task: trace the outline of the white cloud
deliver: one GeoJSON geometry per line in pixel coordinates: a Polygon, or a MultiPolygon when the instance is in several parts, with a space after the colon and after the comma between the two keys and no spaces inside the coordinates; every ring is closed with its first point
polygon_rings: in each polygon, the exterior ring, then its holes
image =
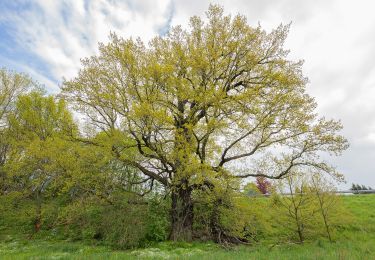
{"type": "MultiPolygon", "coordinates": [[[[268,31],[279,24],[292,22],[291,30],[285,47],[291,50],[290,57],[294,59],[305,59],[304,72],[309,77],[308,92],[317,99],[319,113],[330,118],[341,119],[344,126],[343,133],[350,141],[351,146],[342,157],[330,159],[345,175],[349,182],[361,182],[375,186],[375,167],[373,163],[375,151],[375,64],[372,60],[375,55],[375,17],[372,12],[375,8],[375,3],[369,0],[360,2],[336,0],[332,1],[319,1],[277,0],[266,1],[225,0],[221,1],[214,1],[224,6],[226,11],[233,14],[240,13],[246,15],[250,24],[255,25],[259,22],[268,31]]],[[[173,19],[173,24],[185,23],[190,15],[203,15],[210,1],[192,0],[188,1],[177,1],[175,5],[176,14],[173,19]]]]}
{"type": "Polygon", "coordinates": [[[23,64],[16,61],[5,58],[1,56],[0,57],[0,64],[2,64],[2,66],[8,67],[20,72],[27,73],[32,79],[41,84],[42,84],[52,92],[58,92],[59,89],[55,81],[51,80],[51,78],[47,77],[35,69],[30,66],[26,65],[23,64]]]}
{"type": "Polygon", "coordinates": [[[7,14],[8,21],[12,21],[16,26],[15,36],[19,44],[42,59],[50,69],[53,78],[59,80],[63,77],[72,78],[77,72],[80,66],[80,59],[95,54],[98,42],[107,42],[110,31],[125,37],[141,37],[147,40],[158,33],[160,29],[167,25],[171,10],[171,2],[162,0],[156,1],[149,0],[136,2],[96,0],[92,1],[76,0],[56,1],[44,0],[35,0],[31,8],[23,11],[7,14]]]}

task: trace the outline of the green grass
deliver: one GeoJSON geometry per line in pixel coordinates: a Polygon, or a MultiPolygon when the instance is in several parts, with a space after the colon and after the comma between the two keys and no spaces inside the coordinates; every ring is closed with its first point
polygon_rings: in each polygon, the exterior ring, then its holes
{"type": "Polygon", "coordinates": [[[222,259],[351,259],[375,259],[375,195],[343,196],[343,205],[351,211],[350,221],[339,229],[336,235],[336,241],[331,243],[324,239],[304,243],[303,245],[283,243],[277,245],[270,243],[256,244],[225,249],[211,243],[176,243],[164,242],[149,248],[123,251],[115,251],[109,247],[92,245],[81,242],[60,241],[43,239],[27,239],[20,236],[3,235],[0,244],[0,259],[213,259],[217,260],[222,259]]]}

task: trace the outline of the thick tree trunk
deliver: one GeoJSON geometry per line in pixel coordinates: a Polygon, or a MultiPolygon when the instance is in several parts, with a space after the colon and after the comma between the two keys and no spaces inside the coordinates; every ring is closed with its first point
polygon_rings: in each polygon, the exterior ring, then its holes
{"type": "Polygon", "coordinates": [[[170,240],[177,241],[192,241],[193,225],[193,220],[194,216],[193,211],[193,203],[191,195],[192,191],[191,188],[179,188],[172,192],[171,222],[171,227],[170,240]]]}

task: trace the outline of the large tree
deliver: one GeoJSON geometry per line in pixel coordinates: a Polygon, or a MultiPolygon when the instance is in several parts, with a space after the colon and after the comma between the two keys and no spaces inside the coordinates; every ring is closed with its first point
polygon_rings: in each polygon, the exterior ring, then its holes
{"type": "Polygon", "coordinates": [[[318,158],[321,152],[338,154],[348,146],[345,138],[336,133],[342,128],[339,122],[318,118],[315,112],[316,103],[305,91],[306,79],[302,73],[302,62],[289,60],[283,46],[289,27],[281,25],[269,34],[259,27],[254,28],[248,25],[245,16],[225,16],[221,7],[212,4],[207,12],[207,20],[192,16],[187,31],[179,26],[172,28],[167,35],[153,38],[147,46],[141,40],[123,39],[112,33],[110,43],[99,47],[100,54],[83,60],[83,67],[76,78],[64,82],[62,89],[64,95],[75,103],[78,110],[86,115],[91,123],[110,136],[115,135],[117,141],[112,144],[113,153],[124,162],[139,169],[150,183],[157,181],[171,191],[172,204],[171,217],[172,224],[171,239],[192,239],[193,205],[192,193],[199,189],[211,189],[226,179],[259,176],[270,178],[280,178],[286,175],[293,169],[311,167],[336,175],[334,168],[318,158]],[[136,156],[127,156],[129,150],[138,151],[136,156]]]}

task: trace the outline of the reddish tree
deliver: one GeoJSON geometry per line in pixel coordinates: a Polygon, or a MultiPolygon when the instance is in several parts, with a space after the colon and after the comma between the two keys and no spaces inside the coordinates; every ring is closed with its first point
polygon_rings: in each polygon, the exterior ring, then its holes
{"type": "Polygon", "coordinates": [[[258,189],[262,194],[266,194],[270,193],[271,183],[264,177],[259,176],[259,177],[256,178],[256,185],[258,189]]]}

